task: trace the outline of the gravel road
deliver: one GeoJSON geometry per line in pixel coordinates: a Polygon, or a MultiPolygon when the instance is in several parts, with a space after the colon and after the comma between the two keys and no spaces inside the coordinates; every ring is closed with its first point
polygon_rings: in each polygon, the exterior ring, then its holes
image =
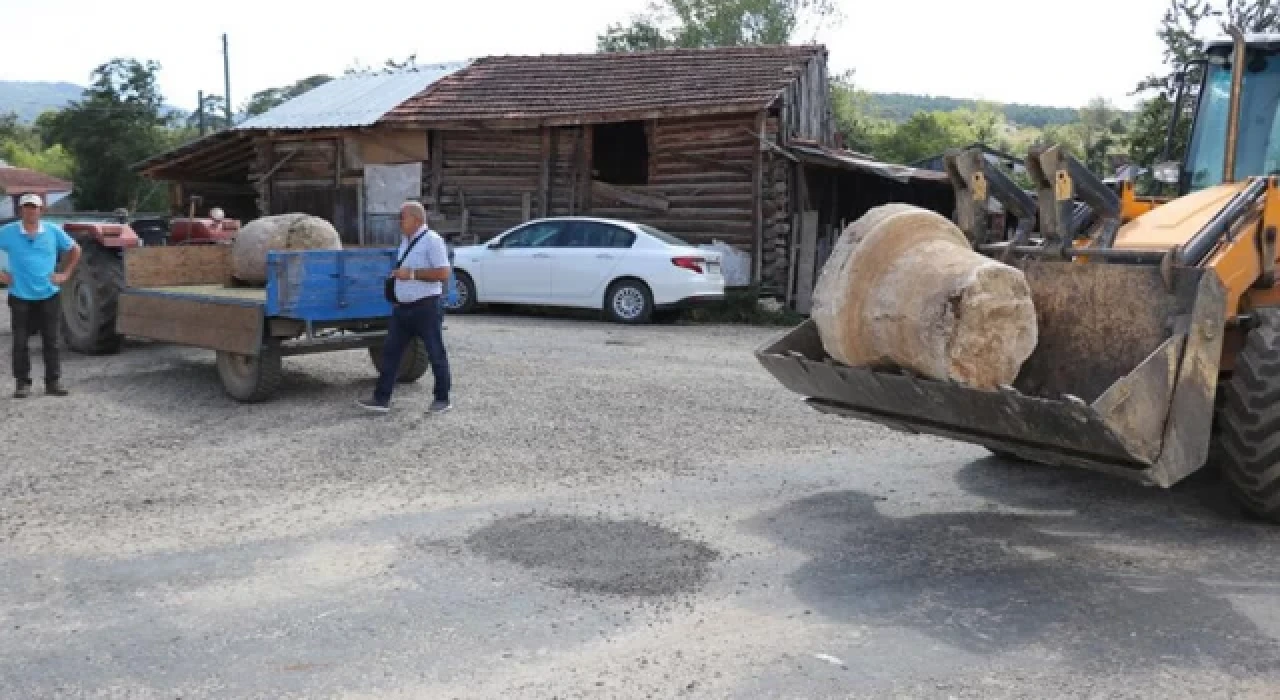
{"type": "MultiPolygon", "coordinates": [[[[427,419],[431,380],[400,389],[391,416],[364,416],[352,401],[373,387],[368,356],[357,351],[286,360],[287,387],[275,402],[243,407],[222,396],[209,352],[138,342],[109,358],[66,357],[67,399],[0,400],[0,698],[1280,698],[1280,531],[1242,520],[1212,474],[1165,493],[1094,475],[1003,462],[980,449],[817,415],[772,381],[750,355],[773,331],[741,328],[660,326],[635,329],[578,321],[478,316],[447,321],[457,394],[453,413],[427,419]]],[[[7,371],[9,332],[0,319],[0,363],[7,371]]]]}

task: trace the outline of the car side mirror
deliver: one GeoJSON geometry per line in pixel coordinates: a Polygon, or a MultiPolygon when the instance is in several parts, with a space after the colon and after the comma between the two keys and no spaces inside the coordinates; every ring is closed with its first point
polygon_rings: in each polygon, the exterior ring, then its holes
{"type": "Polygon", "coordinates": [[[501,246],[500,242],[494,242],[487,245],[487,248],[491,250],[495,250],[500,248],[501,246]]]}

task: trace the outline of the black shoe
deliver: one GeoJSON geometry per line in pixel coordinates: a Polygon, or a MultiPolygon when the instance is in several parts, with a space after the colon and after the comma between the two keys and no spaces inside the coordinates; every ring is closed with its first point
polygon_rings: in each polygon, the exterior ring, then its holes
{"type": "Polygon", "coordinates": [[[59,382],[55,381],[46,384],[45,394],[48,396],[61,397],[69,396],[69,393],[59,382]]]}
{"type": "Polygon", "coordinates": [[[18,384],[12,396],[16,399],[21,399],[28,398],[31,394],[31,388],[29,384],[18,384]]]}

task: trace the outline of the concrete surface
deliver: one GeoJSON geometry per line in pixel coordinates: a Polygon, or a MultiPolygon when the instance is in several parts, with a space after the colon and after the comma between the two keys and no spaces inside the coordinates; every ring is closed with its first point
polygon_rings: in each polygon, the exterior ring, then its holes
{"type": "MultiPolygon", "coordinates": [[[[363,416],[351,401],[373,387],[369,361],[360,351],[287,360],[288,386],[274,403],[241,407],[222,396],[209,352],[136,343],[110,358],[67,357],[68,398],[0,399],[0,698],[1280,698],[1280,530],[1243,521],[1212,474],[1167,493],[1085,473],[1002,462],[977,448],[895,433],[811,413],[756,366],[750,352],[771,330],[685,327],[626,328],[574,321],[450,317],[447,335],[456,371],[456,410],[425,419],[430,380],[401,389],[391,416],[363,416]]],[[[7,318],[0,321],[0,365],[9,366],[7,318]]]]}

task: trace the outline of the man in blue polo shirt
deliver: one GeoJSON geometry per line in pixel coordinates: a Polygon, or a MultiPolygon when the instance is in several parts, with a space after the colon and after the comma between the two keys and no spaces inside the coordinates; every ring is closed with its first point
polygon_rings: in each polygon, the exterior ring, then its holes
{"type": "Polygon", "coordinates": [[[7,285],[13,343],[12,360],[16,383],[15,398],[28,398],[31,388],[31,363],[28,343],[30,335],[37,331],[41,336],[47,396],[66,396],[67,392],[60,383],[60,366],[58,341],[60,288],[72,274],[80,257],[80,248],[59,226],[41,221],[43,202],[37,194],[25,194],[19,200],[21,219],[0,228],[0,251],[6,252],[9,270],[0,270],[0,283],[7,285]],[[62,270],[57,269],[60,255],[63,260],[62,270]]]}

